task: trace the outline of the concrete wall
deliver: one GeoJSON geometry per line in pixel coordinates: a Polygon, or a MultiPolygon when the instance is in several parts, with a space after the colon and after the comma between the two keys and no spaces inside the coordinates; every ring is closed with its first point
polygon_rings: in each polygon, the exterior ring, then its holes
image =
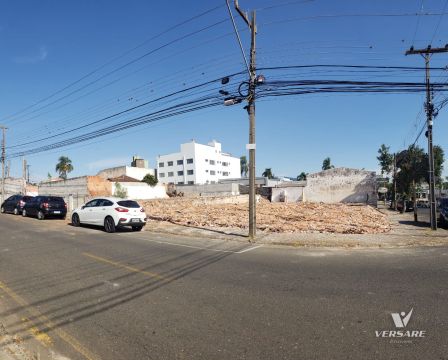
{"type": "Polygon", "coordinates": [[[177,192],[183,192],[185,197],[206,196],[233,196],[240,195],[239,190],[239,184],[205,184],[203,185],[177,185],[176,188],[177,192]]]}
{"type": "Polygon", "coordinates": [[[271,198],[271,202],[284,202],[288,203],[299,202],[303,200],[304,187],[273,187],[272,189],[271,198]]]}
{"type": "Polygon", "coordinates": [[[307,185],[304,192],[304,201],[331,203],[343,202],[344,203],[368,203],[373,206],[377,206],[376,177],[375,172],[345,168],[336,168],[309,175],[307,177],[307,185]]]}
{"type": "MultiPolygon", "coordinates": [[[[120,182],[121,187],[127,191],[127,198],[138,200],[143,199],[153,199],[168,198],[165,186],[161,185],[157,185],[152,187],[145,183],[127,182],[120,182]]],[[[112,189],[112,194],[114,194],[116,187],[115,183],[111,183],[112,189]]]]}
{"type": "Polygon", "coordinates": [[[70,211],[88,201],[90,198],[98,196],[112,196],[112,184],[108,181],[98,176],[84,176],[60,181],[43,182],[38,185],[38,189],[39,195],[50,195],[63,197],[68,206],[68,210],[70,211]]]}
{"type": "Polygon", "coordinates": [[[119,177],[119,176],[126,175],[133,178],[138,180],[142,180],[146,174],[156,175],[154,169],[146,168],[142,168],[126,166],[119,166],[121,167],[116,167],[102,170],[96,175],[104,179],[119,177]]]}

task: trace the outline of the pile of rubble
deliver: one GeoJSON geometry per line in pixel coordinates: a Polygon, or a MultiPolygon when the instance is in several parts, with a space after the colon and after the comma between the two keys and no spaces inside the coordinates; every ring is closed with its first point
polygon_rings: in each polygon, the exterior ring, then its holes
{"type": "MultiPolygon", "coordinates": [[[[354,234],[371,234],[388,232],[391,228],[386,216],[370,206],[339,204],[305,203],[273,203],[262,199],[257,205],[257,229],[269,232],[285,233],[300,232],[312,232],[354,234]]],[[[248,204],[215,204],[211,201],[201,201],[185,198],[171,198],[160,200],[150,200],[142,203],[150,220],[166,221],[176,224],[204,228],[248,228],[248,204]]]]}

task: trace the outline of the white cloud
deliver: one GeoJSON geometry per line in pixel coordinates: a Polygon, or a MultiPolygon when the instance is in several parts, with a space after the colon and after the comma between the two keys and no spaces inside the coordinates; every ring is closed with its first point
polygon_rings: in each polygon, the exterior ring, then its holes
{"type": "Polygon", "coordinates": [[[38,53],[31,55],[20,56],[13,58],[14,63],[25,64],[32,64],[37,63],[43,61],[47,58],[48,54],[48,52],[45,46],[41,46],[39,49],[38,53]]]}
{"type": "Polygon", "coordinates": [[[130,160],[129,157],[117,157],[113,158],[103,159],[88,163],[87,166],[90,170],[101,170],[105,168],[107,168],[119,166],[129,165],[130,160]]]}

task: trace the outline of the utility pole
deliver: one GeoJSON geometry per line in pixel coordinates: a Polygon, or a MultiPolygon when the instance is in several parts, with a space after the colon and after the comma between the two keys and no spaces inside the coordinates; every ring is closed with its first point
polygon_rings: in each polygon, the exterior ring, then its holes
{"type": "Polygon", "coordinates": [[[30,183],[30,171],[29,169],[31,165],[26,165],[27,175],[26,180],[27,178],[27,183],[30,183]]]}
{"type": "Polygon", "coordinates": [[[412,55],[419,54],[423,56],[425,60],[426,93],[426,102],[425,107],[427,115],[427,130],[429,163],[430,201],[430,221],[432,230],[437,230],[437,215],[436,210],[435,187],[434,165],[433,142],[433,113],[434,107],[431,98],[430,75],[430,59],[433,53],[443,53],[448,52],[448,44],[443,48],[433,48],[429,45],[426,49],[414,49],[412,46],[404,55],[412,55]]]}
{"type": "Polygon", "coordinates": [[[241,42],[229,7],[229,10],[238,40],[240,44],[246,64],[248,68],[250,79],[247,100],[248,102],[247,109],[249,117],[249,142],[246,147],[249,151],[249,240],[254,241],[256,237],[256,199],[255,176],[256,167],[255,164],[255,153],[256,149],[255,132],[255,89],[257,84],[256,67],[256,34],[257,30],[256,25],[256,11],[251,11],[251,19],[249,20],[248,15],[239,8],[238,0],[234,0],[234,5],[236,10],[248,26],[251,32],[250,64],[247,64],[241,42]]]}
{"type": "Polygon", "coordinates": [[[5,126],[1,125],[0,124],[0,128],[2,129],[2,141],[1,152],[2,172],[2,199],[1,197],[2,204],[5,199],[5,168],[6,148],[6,132],[7,128],[5,126]]]}
{"type": "Polygon", "coordinates": [[[393,175],[393,179],[394,193],[393,191],[394,196],[393,198],[394,210],[397,211],[397,178],[396,180],[397,174],[397,166],[396,155],[394,152],[394,166],[393,175]]]}

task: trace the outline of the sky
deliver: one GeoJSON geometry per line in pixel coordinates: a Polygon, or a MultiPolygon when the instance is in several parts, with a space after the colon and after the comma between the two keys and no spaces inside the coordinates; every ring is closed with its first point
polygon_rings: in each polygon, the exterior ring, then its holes
{"type": "MultiPolygon", "coordinates": [[[[166,1],[162,2],[129,0],[125,2],[112,0],[76,1],[1,1],[0,8],[0,123],[7,126],[6,150],[11,162],[11,176],[21,176],[20,152],[50,145],[50,149],[26,155],[32,182],[46,179],[48,173],[56,177],[55,166],[59,156],[69,156],[75,169],[69,176],[93,175],[103,168],[130,164],[133,154],[146,158],[154,168],[157,155],[179,151],[180,144],[192,140],[203,143],[216,139],[222,143],[223,150],[237,156],[245,155],[248,138],[248,118],[243,104],[224,106],[218,89],[236,93],[239,85],[247,79],[244,62],[224,0],[166,1]],[[131,124],[134,119],[180,103],[193,100],[201,96],[216,96],[222,105],[165,118],[59,148],[51,148],[52,144],[96,130],[112,130],[117,123],[131,124]],[[237,73],[226,86],[221,85],[218,79],[237,73]],[[193,90],[186,90],[203,83],[207,85],[193,90]],[[154,100],[182,90],[169,98],[154,100]]],[[[326,64],[424,67],[423,57],[403,55],[412,45],[416,48],[444,46],[448,37],[448,0],[340,0],[240,0],[240,7],[246,10],[256,9],[257,19],[256,61],[259,74],[265,75],[267,83],[282,80],[347,80],[424,82],[424,71],[362,72],[328,68],[261,70],[266,67],[326,64]]],[[[423,109],[425,94],[355,94],[329,93],[260,98],[256,105],[257,176],[269,167],[275,175],[295,177],[302,172],[312,173],[321,170],[323,158],[330,157],[334,166],[378,170],[377,151],[383,142],[394,152],[402,150],[414,142],[425,120],[423,109]]],[[[434,122],[434,143],[442,146],[448,158],[448,106],[440,110],[434,122]]],[[[250,44],[249,31],[237,13],[232,11],[247,55],[250,44]]],[[[442,68],[448,66],[448,52],[432,56],[431,67],[442,68]]],[[[431,72],[433,81],[444,82],[448,80],[447,70],[431,72]]],[[[422,136],[415,142],[426,149],[426,138],[422,136]]],[[[447,98],[443,93],[434,93],[435,102],[447,98]]],[[[448,176],[448,162],[443,173],[448,176]]]]}

